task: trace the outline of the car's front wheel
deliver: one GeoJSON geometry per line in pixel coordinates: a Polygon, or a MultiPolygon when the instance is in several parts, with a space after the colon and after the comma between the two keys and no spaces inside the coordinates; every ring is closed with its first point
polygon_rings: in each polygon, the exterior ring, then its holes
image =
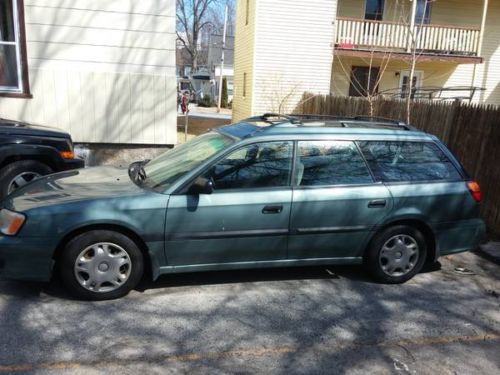
{"type": "Polygon", "coordinates": [[[34,160],[18,160],[7,165],[0,170],[0,198],[4,197],[16,190],[31,182],[37,178],[52,173],[52,169],[44,163],[34,160]]]}
{"type": "Polygon", "coordinates": [[[143,274],[144,262],[142,253],[134,241],[122,234],[114,231],[104,230],[93,230],[79,235],[69,241],[62,253],[58,265],[61,278],[66,288],[76,297],[89,300],[105,300],[118,298],[125,295],[138,284],[143,274]]]}
{"type": "Polygon", "coordinates": [[[427,252],[426,240],[422,233],[418,230],[410,226],[402,225],[399,225],[387,228],[376,235],[372,241],[365,257],[365,264],[372,275],[378,280],[385,283],[402,283],[410,279],[422,269],[426,258],[427,252]]]}

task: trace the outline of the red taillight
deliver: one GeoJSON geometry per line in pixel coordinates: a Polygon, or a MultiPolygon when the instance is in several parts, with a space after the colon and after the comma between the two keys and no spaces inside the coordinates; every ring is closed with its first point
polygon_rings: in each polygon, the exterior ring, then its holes
{"type": "Polygon", "coordinates": [[[467,187],[473,198],[476,202],[480,202],[481,200],[481,192],[479,184],[475,181],[471,181],[467,182],[467,187]]]}

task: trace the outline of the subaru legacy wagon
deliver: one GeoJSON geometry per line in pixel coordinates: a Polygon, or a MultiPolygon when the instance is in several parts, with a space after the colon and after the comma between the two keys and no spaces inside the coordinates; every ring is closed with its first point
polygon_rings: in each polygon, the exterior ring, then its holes
{"type": "Polygon", "coordinates": [[[437,138],[400,122],[371,118],[337,118],[313,116],[288,117],[268,114],[218,128],[170,150],[153,160],[132,163],[128,170],[109,167],[99,167],[63,172],[41,178],[19,189],[2,201],[0,213],[0,276],[15,279],[48,281],[56,271],[67,288],[79,298],[101,300],[124,296],[147,274],[155,280],[160,274],[216,270],[343,264],[364,264],[375,279],[387,283],[403,283],[417,274],[426,262],[435,262],[439,256],[465,251],[476,247],[483,237],[485,226],[479,215],[480,187],[469,178],[459,162],[437,138]]]}

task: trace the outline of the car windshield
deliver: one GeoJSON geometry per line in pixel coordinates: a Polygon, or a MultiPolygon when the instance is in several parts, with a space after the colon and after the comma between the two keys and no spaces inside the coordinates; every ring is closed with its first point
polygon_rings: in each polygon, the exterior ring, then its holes
{"type": "Polygon", "coordinates": [[[232,138],[215,132],[212,132],[199,136],[188,142],[178,146],[166,152],[147,163],[144,167],[145,176],[144,185],[158,191],[163,191],[180,178],[209,158],[235,142],[232,138]]]}

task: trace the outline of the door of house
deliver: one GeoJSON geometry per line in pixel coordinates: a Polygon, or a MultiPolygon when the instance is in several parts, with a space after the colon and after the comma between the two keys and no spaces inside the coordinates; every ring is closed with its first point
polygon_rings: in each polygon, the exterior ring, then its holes
{"type": "MultiPolygon", "coordinates": [[[[409,83],[410,71],[402,71],[400,75],[400,86],[401,98],[406,98],[409,90],[409,83]]],[[[422,86],[423,78],[423,71],[415,71],[413,77],[411,92],[411,98],[414,98],[417,91],[422,86]]]]}
{"type": "Polygon", "coordinates": [[[385,1],[383,0],[366,0],[365,13],[365,20],[370,20],[381,21],[383,18],[384,9],[385,1]]]}
{"type": "MultiPolygon", "coordinates": [[[[366,0],[365,13],[365,20],[370,21],[380,21],[383,19],[385,0],[366,0]]],[[[364,22],[363,32],[364,32],[362,44],[367,45],[376,45],[377,43],[379,32],[379,26],[377,23],[369,22],[364,22]]]]}
{"type": "Polygon", "coordinates": [[[430,23],[430,17],[432,4],[430,0],[417,0],[417,5],[415,17],[415,25],[426,25],[430,23]]]}
{"type": "Polygon", "coordinates": [[[364,96],[365,97],[373,95],[378,92],[378,86],[379,68],[375,67],[366,67],[352,66],[351,79],[349,91],[349,96],[353,96],[358,97],[364,96]]]}

